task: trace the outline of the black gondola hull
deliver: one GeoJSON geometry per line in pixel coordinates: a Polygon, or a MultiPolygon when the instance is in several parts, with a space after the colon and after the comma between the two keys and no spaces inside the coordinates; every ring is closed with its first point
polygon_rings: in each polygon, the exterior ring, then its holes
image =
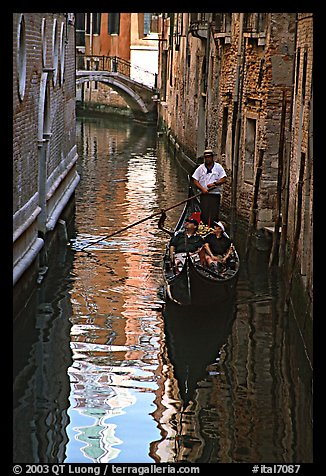
{"type": "Polygon", "coordinates": [[[180,273],[172,278],[166,280],[166,294],[169,299],[180,305],[202,306],[206,306],[225,301],[231,298],[235,294],[238,273],[236,271],[233,276],[228,279],[214,278],[208,277],[193,264],[191,258],[187,257],[185,264],[180,273]]]}

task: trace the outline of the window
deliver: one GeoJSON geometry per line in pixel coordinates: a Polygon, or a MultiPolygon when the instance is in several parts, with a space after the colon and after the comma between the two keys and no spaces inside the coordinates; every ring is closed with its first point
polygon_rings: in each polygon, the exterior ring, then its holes
{"type": "Polygon", "coordinates": [[[143,35],[146,36],[150,35],[152,33],[158,33],[158,13],[144,13],[143,31],[143,35]]]}
{"type": "Polygon", "coordinates": [[[57,21],[58,20],[54,19],[53,27],[52,44],[53,67],[54,68],[53,79],[53,84],[55,87],[57,80],[58,73],[59,53],[59,49],[58,32],[57,21]]]}
{"type": "Polygon", "coordinates": [[[86,13],[86,34],[100,34],[101,14],[102,13],[86,13]]]}
{"type": "Polygon", "coordinates": [[[158,33],[158,29],[159,23],[158,25],[159,14],[157,13],[151,13],[151,26],[150,31],[153,33],[158,33]]]}
{"type": "Polygon", "coordinates": [[[144,13],[144,36],[148,35],[150,33],[151,19],[151,13],[144,13]]]}
{"type": "Polygon", "coordinates": [[[295,92],[297,95],[298,91],[298,82],[300,67],[300,46],[297,50],[296,59],[296,67],[295,84],[295,92]]]}
{"type": "Polygon", "coordinates": [[[120,13],[109,13],[108,24],[108,33],[111,35],[119,35],[120,31],[120,13]]]}
{"type": "Polygon", "coordinates": [[[81,30],[81,31],[85,31],[85,13],[76,13],[76,26],[75,24],[76,31],[81,30]]]}
{"type": "Polygon", "coordinates": [[[175,50],[178,51],[179,51],[180,47],[180,39],[183,33],[183,13],[177,13],[175,19],[175,29],[174,33],[175,37],[175,50]]]}
{"type": "Polygon", "coordinates": [[[244,32],[248,33],[252,33],[265,32],[267,22],[266,13],[244,13],[244,22],[243,26],[244,32]]]}
{"type": "Polygon", "coordinates": [[[93,13],[93,34],[100,34],[101,18],[101,13],[93,13]]]}
{"type": "Polygon", "coordinates": [[[25,25],[24,16],[22,15],[19,22],[18,29],[18,36],[17,40],[18,46],[18,58],[17,56],[18,75],[19,97],[21,101],[24,99],[26,83],[26,38],[25,25]]]}
{"type": "Polygon", "coordinates": [[[60,85],[63,85],[64,78],[65,60],[65,41],[64,37],[65,33],[65,24],[63,21],[61,25],[60,38],[60,85]]]}
{"type": "Polygon", "coordinates": [[[206,23],[209,19],[209,13],[190,13],[190,23],[206,23]]]}
{"type": "Polygon", "coordinates": [[[221,154],[225,154],[226,148],[227,133],[228,121],[228,108],[227,106],[223,108],[223,117],[222,128],[221,147],[221,154]]]}
{"type": "Polygon", "coordinates": [[[41,29],[42,47],[42,65],[44,69],[46,66],[46,51],[47,47],[46,34],[46,20],[44,17],[42,20],[41,29]]]}
{"type": "Polygon", "coordinates": [[[85,47],[85,13],[76,13],[76,40],[76,48],[81,47],[85,47]]]}
{"type": "Polygon", "coordinates": [[[246,181],[253,182],[254,176],[254,165],[256,142],[256,120],[247,118],[246,123],[246,132],[245,147],[244,180],[246,181]]]}
{"type": "Polygon", "coordinates": [[[216,32],[222,32],[230,34],[231,32],[232,13],[213,13],[213,25],[216,32]]]}
{"type": "Polygon", "coordinates": [[[304,102],[306,94],[306,86],[307,68],[307,49],[306,51],[305,49],[303,58],[302,75],[302,102],[304,102]]]}

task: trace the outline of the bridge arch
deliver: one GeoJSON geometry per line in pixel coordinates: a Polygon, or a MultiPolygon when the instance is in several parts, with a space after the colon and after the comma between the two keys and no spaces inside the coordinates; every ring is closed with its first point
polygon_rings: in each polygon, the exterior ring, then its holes
{"type": "Polygon", "coordinates": [[[135,82],[125,77],[120,77],[119,73],[103,72],[98,72],[82,70],[77,72],[76,77],[76,84],[81,84],[90,81],[95,81],[103,83],[110,87],[121,95],[134,113],[138,116],[142,116],[146,117],[152,116],[154,104],[152,98],[153,92],[150,88],[146,88],[144,91],[147,101],[143,99],[136,89],[133,83],[135,82]],[[148,97],[150,97],[150,102],[148,101],[148,97]]]}

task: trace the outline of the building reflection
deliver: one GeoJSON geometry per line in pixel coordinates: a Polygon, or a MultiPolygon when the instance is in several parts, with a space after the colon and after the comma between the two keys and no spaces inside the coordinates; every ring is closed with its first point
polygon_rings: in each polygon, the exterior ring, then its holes
{"type": "MultiPolygon", "coordinates": [[[[120,452],[119,446],[122,442],[115,434],[116,424],[109,421],[113,418],[123,414],[126,407],[134,404],[135,398],[123,384],[123,378],[116,375],[112,377],[108,368],[106,373],[104,368],[100,370],[96,378],[94,370],[86,363],[79,362],[79,365],[74,365],[74,368],[70,370],[70,376],[73,388],[72,404],[69,412],[72,417],[72,421],[81,421],[84,425],[77,426],[73,426],[73,430],[69,430],[69,436],[81,443],[79,450],[85,457],[93,462],[104,463],[116,458],[120,452]],[[76,411],[80,415],[77,417],[73,415],[76,411]]],[[[78,461],[78,456],[74,455],[73,462],[78,461]]],[[[68,456],[68,462],[72,456],[68,456]]]]}

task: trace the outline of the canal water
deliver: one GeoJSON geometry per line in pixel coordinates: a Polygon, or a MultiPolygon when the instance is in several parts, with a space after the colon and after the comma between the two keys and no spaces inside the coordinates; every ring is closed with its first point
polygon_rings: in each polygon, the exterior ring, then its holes
{"type": "MultiPolygon", "coordinates": [[[[253,248],[245,260],[244,237],[240,232],[235,238],[242,264],[235,301],[212,309],[183,311],[165,303],[161,265],[168,235],[157,228],[158,216],[128,228],[131,224],[187,198],[187,177],[185,171],[174,161],[154,127],[115,120],[82,118],[77,124],[80,182],[76,191],[75,229],[71,240],[61,239],[43,282],[35,290],[24,310],[14,321],[14,463],[164,463],[171,462],[206,463],[293,463],[312,462],[312,376],[310,363],[294,320],[284,313],[281,303],[283,286],[277,273],[268,270],[268,250],[253,248]],[[108,237],[115,231],[125,227],[124,233],[108,237]]],[[[182,204],[168,212],[165,227],[172,229],[182,209],[182,204]]]]}

